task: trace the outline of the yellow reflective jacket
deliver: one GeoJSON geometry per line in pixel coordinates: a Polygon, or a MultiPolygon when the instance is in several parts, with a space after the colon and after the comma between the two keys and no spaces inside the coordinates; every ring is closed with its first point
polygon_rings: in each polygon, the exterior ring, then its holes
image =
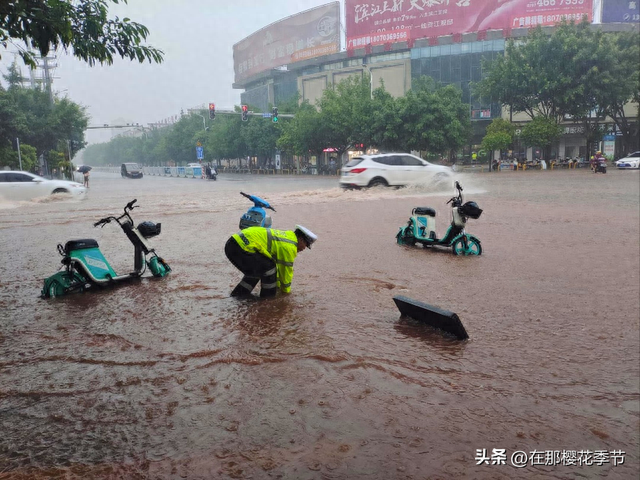
{"type": "Polygon", "coordinates": [[[293,266],[297,253],[297,238],[294,231],[287,231],[261,227],[249,227],[233,235],[233,237],[242,249],[250,253],[259,253],[275,261],[277,273],[277,285],[283,293],[289,293],[291,290],[291,284],[293,276],[293,266]]]}

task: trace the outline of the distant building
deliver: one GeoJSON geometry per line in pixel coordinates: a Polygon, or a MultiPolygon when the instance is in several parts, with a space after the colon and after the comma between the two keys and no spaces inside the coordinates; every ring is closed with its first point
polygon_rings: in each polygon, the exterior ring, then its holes
{"type": "MultiPolygon", "coordinates": [[[[339,3],[335,2],[291,16],[267,26],[234,45],[235,89],[242,89],[241,102],[267,112],[270,105],[279,105],[297,95],[313,104],[320,98],[325,88],[352,75],[371,74],[372,90],[384,83],[386,90],[395,96],[401,96],[411,89],[412,81],[426,74],[443,85],[452,84],[461,89],[464,102],[469,103],[474,135],[465,153],[479,149],[488,124],[497,117],[510,118],[510,114],[494,103],[485,103],[471,93],[470,84],[483,78],[482,62],[492,60],[505,51],[506,38],[525,38],[530,28],[541,25],[551,33],[554,24],[563,18],[578,21],[585,15],[598,27],[610,32],[637,30],[639,25],[638,10],[639,1],[604,0],[586,1],[580,6],[556,7],[554,11],[527,0],[511,0],[498,7],[495,0],[480,2],[448,2],[445,9],[440,2],[402,2],[396,12],[391,10],[396,3],[371,0],[365,7],[360,0],[344,0],[346,21],[346,51],[335,47],[339,18],[339,3]],[[309,46],[308,38],[315,39],[309,46]]],[[[579,155],[586,150],[586,143],[580,127],[567,119],[563,137],[553,155],[560,157],[579,155]]],[[[515,122],[526,122],[528,117],[522,115],[511,118],[515,122]]],[[[532,158],[536,152],[531,148],[520,154],[532,158]]]]}

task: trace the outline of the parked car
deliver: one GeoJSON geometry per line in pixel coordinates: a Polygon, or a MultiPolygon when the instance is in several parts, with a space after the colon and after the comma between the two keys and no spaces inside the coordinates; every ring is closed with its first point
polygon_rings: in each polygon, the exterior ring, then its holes
{"type": "Polygon", "coordinates": [[[142,168],[136,163],[123,163],[121,166],[121,176],[124,178],[142,178],[143,176],[142,168]]]}
{"type": "Polygon", "coordinates": [[[618,169],[640,169],[640,151],[637,151],[626,156],[622,158],[615,162],[618,169]]]}
{"type": "Polygon", "coordinates": [[[379,185],[386,186],[403,186],[414,183],[423,183],[444,180],[453,176],[454,172],[450,167],[430,163],[414,155],[403,153],[386,153],[388,154],[362,155],[352,158],[342,169],[342,174],[339,182],[341,187],[348,188],[370,187],[379,185]]]}
{"type": "Polygon", "coordinates": [[[32,173],[21,171],[0,171],[0,197],[9,200],[29,200],[40,197],[44,197],[56,194],[69,194],[80,197],[85,196],[87,189],[81,184],[76,182],[61,180],[50,180],[32,173]]]}

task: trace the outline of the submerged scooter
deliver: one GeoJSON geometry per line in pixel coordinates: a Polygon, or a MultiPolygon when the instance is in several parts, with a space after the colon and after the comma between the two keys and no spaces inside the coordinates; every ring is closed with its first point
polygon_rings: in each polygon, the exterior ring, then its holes
{"type": "Polygon", "coordinates": [[[259,226],[268,228],[271,227],[272,221],[270,216],[266,213],[265,209],[269,209],[275,212],[276,210],[266,201],[259,197],[240,192],[240,194],[252,201],[255,205],[249,208],[249,210],[244,214],[242,216],[239,223],[239,227],[241,230],[253,226],[259,226]]]}
{"type": "Polygon", "coordinates": [[[419,242],[425,247],[438,246],[451,247],[454,255],[481,255],[482,251],[480,240],[474,236],[464,232],[467,218],[478,219],[483,211],[474,201],[463,203],[462,193],[463,189],[457,180],[454,185],[457,190],[457,195],[451,198],[447,203],[452,205],[452,219],[451,224],[443,237],[439,239],[436,235],[435,219],[436,211],[429,207],[417,207],[412,210],[412,214],[406,226],[401,227],[396,237],[398,245],[414,245],[419,242]]]}
{"type": "Polygon", "coordinates": [[[147,242],[146,239],[159,235],[161,230],[161,224],[147,221],[141,223],[135,228],[130,213],[138,199],[134,199],[124,207],[124,214],[117,218],[113,216],[106,217],[95,223],[94,227],[106,225],[112,221],[117,222],[134,246],[134,271],[124,275],[118,275],[109,264],[100,250],[97,241],[93,239],[70,240],[63,246],[59,243],[57,248],[62,258],[63,270],[44,280],[44,286],[41,294],[42,298],[58,297],[69,293],[83,291],[94,286],[105,286],[142,276],[147,266],[151,271],[154,277],[164,277],[172,270],[169,266],[155,251],[147,242]],[[152,256],[147,261],[147,255],[152,256]]]}

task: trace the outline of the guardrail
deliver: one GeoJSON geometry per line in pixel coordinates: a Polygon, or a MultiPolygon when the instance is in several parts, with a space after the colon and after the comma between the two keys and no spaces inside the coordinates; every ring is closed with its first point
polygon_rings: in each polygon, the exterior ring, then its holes
{"type": "MultiPolygon", "coordinates": [[[[155,167],[143,166],[142,169],[144,175],[165,176],[191,178],[202,178],[202,167],[155,167]]],[[[93,167],[91,172],[99,172],[120,174],[120,167],[93,167]]]]}
{"type": "Polygon", "coordinates": [[[188,167],[180,166],[178,167],[143,167],[143,172],[145,175],[164,176],[176,177],[193,178],[202,178],[203,172],[202,167],[188,167]]]}
{"type": "MultiPolygon", "coordinates": [[[[242,168],[216,167],[217,173],[255,174],[274,175],[293,175],[297,174],[302,175],[341,176],[341,169],[337,169],[331,173],[327,172],[307,171],[303,169],[289,168],[276,169],[270,168],[250,168],[246,167],[242,168]]],[[[203,167],[172,167],[160,166],[156,167],[150,166],[142,166],[143,175],[191,178],[203,178],[203,167]]],[[[93,167],[91,172],[113,173],[120,174],[120,167],[93,167]]]]}

